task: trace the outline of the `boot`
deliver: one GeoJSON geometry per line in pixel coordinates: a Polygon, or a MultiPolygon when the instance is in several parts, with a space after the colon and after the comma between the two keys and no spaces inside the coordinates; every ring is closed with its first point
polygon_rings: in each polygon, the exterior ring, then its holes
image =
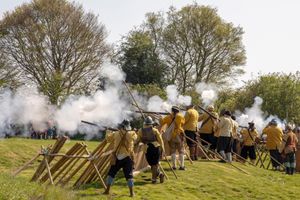
{"type": "Polygon", "coordinates": [[[171,157],[172,167],[175,171],[176,169],[176,153],[172,154],[171,153],[171,157]]]}
{"type": "Polygon", "coordinates": [[[194,161],[195,160],[194,156],[195,152],[195,147],[189,147],[190,155],[191,160],[194,161]]]}
{"type": "Polygon", "coordinates": [[[194,159],[197,160],[198,160],[198,147],[196,145],[194,153],[194,159]]]}
{"type": "Polygon", "coordinates": [[[226,160],[231,163],[232,161],[232,156],[231,152],[227,153],[226,154],[226,160]]]}
{"type": "Polygon", "coordinates": [[[158,170],[158,166],[157,165],[153,165],[152,167],[151,165],[152,177],[152,182],[154,185],[157,181],[157,176],[159,175],[158,170]]]}
{"type": "Polygon", "coordinates": [[[134,196],[134,194],[133,188],[134,184],[133,179],[128,179],[127,181],[128,189],[129,187],[130,197],[132,197],[134,196]]]}
{"type": "Polygon", "coordinates": [[[180,166],[179,170],[185,170],[184,161],[184,154],[179,154],[179,158],[180,166]]]}
{"type": "Polygon", "coordinates": [[[286,174],[290,174],[290,168],[288,167],[286,167],[285,172],[286,170],[286,174]]]}
{"type": "Polygon", "coordinates": [[[222,156],[222,157],[225,161],[226,160],[226,156],[224,151],[223,150],[218,153],[222,156]]]}
{"type": "Polygon", "coordinates": [[[130,195],[130,197],[134,197],[134,194],[133,187],[129,187],[130,195]]]}
{"type": "Polygon", "coordinates": [[[291,167],[293,168],[290,168],[290,173],[292,176],[295,172],[295,168],[291,167]]]}
{"type": "Polygon", "coordinates": [[[107,185],[107,187],[105,191],[104,190],[103,194],[108,195],[110,192],[110,185],[107,185]]]}

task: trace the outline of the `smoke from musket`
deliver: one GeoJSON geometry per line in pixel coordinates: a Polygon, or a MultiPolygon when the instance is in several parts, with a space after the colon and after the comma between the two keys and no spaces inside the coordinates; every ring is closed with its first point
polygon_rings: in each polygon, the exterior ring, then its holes
{"type": "Polygon", "coordinates": [[[125,78],[125,74],[116,66],[112,65],[105,65],[101,71],[103,76],[107,81],[104,90],[97,91],[94,95],[90,96],[77,96],[69,97],[66,101],[57,112],[55,116],[56,121],[59,129],[63,131],[70,132],[81,130],[88,134],[95,134],[95,127],[90,127],[92,126],[82,124],[80,120],[84,120],[99,124],[101,126],[116,126],[123,121],[124,118],[130,118],[129,113],[124,111],[130,107],[129,101],[121,94],[124,90],[122,82],[125,78]]]}
{"type": "Polygon", "coordinates": [[[165,101],[158,96],[153,96],[149,98],[147,106],[147,110],[152,111],[165,111],[170,112],[173,105],[183,106],[187,106],[191,104],[192,100],[192,99],[190,96],[180,95],[178,91],[178,88],[174,85],[170,85],[166,87],[167,99],[166,101],[165,101]]]}
{"type": "Polygon", "coordinates": [[[245,110],[243,112],[239,111],[235,111],[234,115],[238,116],[237,117],[237,121],[239,124],[240,125],[244,126],[248,126],[248,123],[253,121],[255,124],[255,126],[259,133],[261,133],[263,129],[272,119],[276,119],[279,127],[284,128],[284,122],[277,117],[278,116],[269,115],[269,116],[265,113],[263,112],[261,108],[263,103],[263,99],[262,98],[257,96],[257,97],[254,98],[254,102],[251,108],[245,108],[245,110]]]}
{"type": "Polygon", "coordinates": [[[43,131],[47,128],[47,124],[50,118],[53,111],[53,108],[50,104],[47,97],[38,93],[36,87],[21,86],[23,87],[18,88],[16,92],[13,92],[7,89],[3,89],[0,93],[0,137],[3,137],[5,133],[8,134],[14,134],[12,130],[12,126],[19,126],[22,130],[23,133],[28,131],[28,127],[29,123],[35,131],[43,131]]]}
{"type": "Polygon", "coordinates": [[[195,87],[196,88],[196,92],[201,96],[201,99],[205,107],[209,105],[214,103],[217,100],[218,96],[218,89],[216,85],[214,84],[209,84],[202,82],[201,83],[197,83],[195,87]]]}

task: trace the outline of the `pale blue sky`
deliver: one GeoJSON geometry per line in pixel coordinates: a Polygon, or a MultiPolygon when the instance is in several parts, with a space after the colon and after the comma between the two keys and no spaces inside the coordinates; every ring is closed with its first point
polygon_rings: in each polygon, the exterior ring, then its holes
{"type": "MultiPolygon", "coordinates": [[[[294,72],[300,69],[300,58],[299,54],[300,42],[300,1],[294,0],[281,1],[279,0],[197,0],[198,4],[209,5],[217,8],[220,16],[227,21],[242,26],[245,32],[243,40],[247,53],[247,63],[245,67],[247,73],[239,80],[246,80],[260,73],[264,74],[270,72],[294,72]]],[[[180,8],[185,5],[196,2],[192,0],[98,0],[74,0],[81,3],[85,9],[99,15],[99,19],[104,23],[109,32],[108,41],[113,42],[117,41],[130,30],[143,22],[145,13],[155,11],[167,11],[171,5],[180,8]]],[[[10,10],[28,0],[1,0],[0,13],[1,17],[4,11],[10,10]]]]}

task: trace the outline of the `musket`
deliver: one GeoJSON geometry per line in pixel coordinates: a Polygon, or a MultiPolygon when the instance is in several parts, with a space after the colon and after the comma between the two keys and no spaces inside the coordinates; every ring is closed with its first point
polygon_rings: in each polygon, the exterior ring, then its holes
{"type": "Polygon", "coordinates": [[[105,126],[101,126],[97,124],[90,122],[82,120],[81,121],[81,122],[87,124],[101,128],[103,128],[107,130],[115,131],[119,131],[119,129],[105,126]]]}
{"type": "Polygon", "coordinates": [[[206,113],[214,119],[216,120],[219,118],[216,117],[211,113],[199,105],[198,106],[199,110],[200,109],[206,113]]]}
{"type": "MultiPolygon", "coordinates": [[[[165,112],[160,112],[146,111],[142,111],[144,114],[155,114],[164,115],[168,115],[171,113],[165,112]]],[[[135,111],[137,113],[141,113],[141,111],[135,111]]]]}

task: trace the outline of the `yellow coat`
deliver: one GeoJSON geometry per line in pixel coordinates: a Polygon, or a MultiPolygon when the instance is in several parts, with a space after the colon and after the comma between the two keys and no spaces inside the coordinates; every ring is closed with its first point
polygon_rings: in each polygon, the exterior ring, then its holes
{"type": "Polygon", "coordinates": [[[248,132],[248,129],[242,129],[240,133],[241,133],[243,140],[244,146],[253,146],[255,144],[255,140],[258,136],[258,133],[256,129],[255,129],[252,131],[249,130],[248,132]]]}
{"type": "Polygon", "coordinates": [[[266,134],[267,136],[266,146],[268,150],[274,150],[279,149],[282,141],[283,134],[282,129],[276,126],[272,125],[263,129],[263,134],[266,134]]]}
{"type": "Polygon", "coordinates": [[[184,130],[193,131],[197,131],[197,127],[199,115],[197,111],[193,108],[189,109],[188,109],[185,114],[185,119],[184,130]]]}
{"type": "MultiPolygon", "coordinates": [[[[207,122],[204,124],[199,128],[199,132],[202,134],[210,134],[214,133],[216,128],[217,122],[217,120],[216,120],[211,117],[206,113],[204,113],[200,115],[198,121],[204,123],[206,120],[207,122]],[[208,121],[207,120],[207,119],[209,120],[208,121]],[[209,118],[211,119],[209,119],[208,118],[209,118]]],[[[210,113],[217,118],[218,118],[218,114],[214,112],[210,113]]]]}
{"type": "MultiPolygon", "coordinates": [[[[160,146],[164,152],[164,143],[161,135],[159,131],[157,130],[159,129],[153,128],[153,133],[155,134],[157,141],[151,143],[156,147],[159,147],[160,146]]],[[[142,129],[139,129],[138,133],[137,134],[137,142],[140,142],[142,137],[142,129]]],[[[147,149],[147,145],[144,150],[143,148],[144,151],[148,150],[147,149]]]]}
{"type": "MultiPolygon", "coordinates": [[[[177,135],[179,135],[184,132],[183,126],[185,122],[184,116],[180,113],[179,113],[177,114],[176,115],[174,120],[175,122],[175,127],[172,133],[172,138],[176,138],[177,135]]],[[[173,112],[172,114],[169,115],[165,117],[160,120],[160,124],[161,126],[165,125],[170,126],[173,120],[174,116],[173,112]]]]}
{"type": "Polygon", "coordinates": [[[135,131],[128,131],[127,133],[124,131],[117,131],[115,132],[107,131],[106,135],[106,139],[108,143],[114,142],[114,147],[113,151],[118,155],[130,156],[133,155],[134,149],[134,143],[137,138],[137,135],[135,131]],[[116,152],[116,151],[119,145],[120,146],[118,152],[116,152]],[[124,143],[120,141],[124,139],[124,143]],[[125,136],[123,135],[126,134],[125,136]]]}

